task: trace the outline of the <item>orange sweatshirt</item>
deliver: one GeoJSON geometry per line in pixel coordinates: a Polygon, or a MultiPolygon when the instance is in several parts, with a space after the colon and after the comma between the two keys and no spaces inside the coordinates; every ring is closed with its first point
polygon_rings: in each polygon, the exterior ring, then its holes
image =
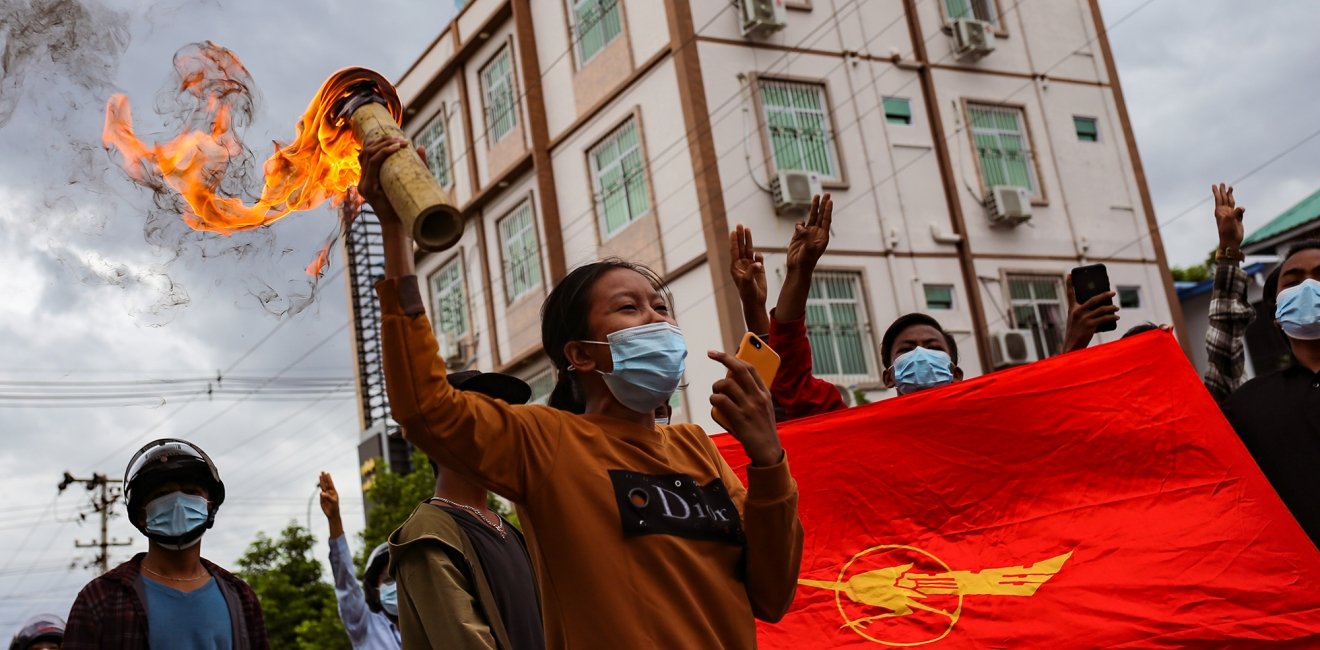
{"type": "Polygon", "coordinates": [[[376,288],[381,301],[385,375],[392,413],[410,441],[442,465],[517,503],[541,588],[548,648],[623,650],[756,647],[754,617],[775,622],[793,602],[804,534],[797,513],[797,490],[785,460],[772,467],[749,467],[746,489],[699,426],[678,425],[650,429],[610,417],[575,415],[540,405],[513,406],[487,396],[451,389],[414,277],[382,281],[376,288]]]}

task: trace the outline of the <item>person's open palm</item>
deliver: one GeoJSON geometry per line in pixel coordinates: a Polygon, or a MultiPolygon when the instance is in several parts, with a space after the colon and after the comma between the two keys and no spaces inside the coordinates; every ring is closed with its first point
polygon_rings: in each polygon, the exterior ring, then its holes
{"type": "Polygon", "coordinates": [[[1243,220],[1245,208],[1237,206],[1233,194],[1233,187],[1221,183],[1217,186],[1211,186],[1215,201],[1215,209],[1214,213],[1221,245],[1235,248],[1241,245],[1244,237],[1244,229],[1243,220]]]}
{"type": "Polygon", "coordinates": [[[320,503],[323,513],[329,518],[335,518],[339,516],[340,509],[339,502],[339,496],[330,475],[325,472],[321,472],[319,477],[320,485],[320,503]]]}
{"type": "Polygon", "coordinates": [[[796,268],[813,269],[826,250],[829,243],[833,204],[830,193],[814,196],[806,221],[797,223],[787,250],[787,266],[792,269],[796,268]]]}
{"type": "Polygon", "coordinates": [[[751,229],[738,224],[735,230],[730,232],[730,251],[732,260],[730,270],[741,299],[744,304],[764,305],[767,299],[767,286],[763,255],[755,251],[753,243],[751,229]]]}

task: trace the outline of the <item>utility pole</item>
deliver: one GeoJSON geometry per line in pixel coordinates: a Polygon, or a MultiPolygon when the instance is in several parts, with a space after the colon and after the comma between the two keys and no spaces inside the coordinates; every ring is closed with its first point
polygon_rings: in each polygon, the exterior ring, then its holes
{"type": "MultiPolygon", "coordinates": [[[[108,549],[112,546],[131,546],[131,540],[113,540],[108,537],[108,520],[113,514],[112,508],[124,494],[120,485],[124,482],[119,479],[109,479],[106,475],[94,473],[91,478],[76,478],[66,471],[58,487],[61,494],[73,483],[82,483],[89,492],[96,492],[91,497],[92,509],[100,515],[100,538],[89,542],[75,541],[75,548],[99,548],[99,552],[95,559],[86,566],[97,565],[101,574],[107,573],[109,567],[108,549]]],[[[85,520],[87,513],[82,513],[79,517],[85,520]]]]}

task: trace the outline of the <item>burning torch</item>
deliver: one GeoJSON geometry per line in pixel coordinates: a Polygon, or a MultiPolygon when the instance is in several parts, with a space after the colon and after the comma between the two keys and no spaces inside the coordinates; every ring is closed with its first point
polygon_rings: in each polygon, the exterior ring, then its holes
{"type": "MultiPolygon", "coordinates": [[[[380,172],[380,184],[391,205],[419,247],[425,251],[438,251],[450,248],[459,241],[463,230],[462,214],[452,205],[450,199],[415,151],[404,149],[396,152],[383,162],[380,172]]],[[[364,145],[379,138],[394,137],[407,139],[397,121],[402,114],[400,100],[393,86],[380,74],[364,68],[355,67],[342,70],[328,79],[324,86],[338,97],[330,106],[326,122],[338,124],[348,123],[357,140],[364,145]]]]}

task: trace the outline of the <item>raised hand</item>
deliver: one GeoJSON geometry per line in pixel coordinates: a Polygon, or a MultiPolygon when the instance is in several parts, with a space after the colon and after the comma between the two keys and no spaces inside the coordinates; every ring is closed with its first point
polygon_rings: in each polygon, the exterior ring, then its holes
{"type": "Polygon", "coordinates": [[[753,243],[751,229],[738,224],[735,230],[730,232],[730,255],[731,259],[730,272],[738,291],[748,331],[764,335],[769,329],[769,319],[766,312],[767,286],[763,255],[755,251],[753,243]]]}
{"type": "Polygon", "coordinates": [[[736,439],[742,444],[745,452],[754,465],[761,467],[777,464],[783,458],[783,449],[778,436],[770,393],[758,374],[750,364],[726,353],[712,350],[708,352],[708,357],[724,365],[728,370],[726,377],[714,383],[710,401],[718,415],[717,420],[736,439]]]}
{"type": "Polygon", "coordinates": [[[1221,183],[1217,186],[1212,185],[1212,191],[1215,201],[1215,208],[1214,212],[1219,238],[1220,245],[1218,250],[1229,255],[1235,255],[1239,252],[1244,236],[1243,218],[1245,209],[1237,206],[1233,194],[1233,187],[1221,183]]]}
{"type": "MultiPolygon", "coordinates": [[[[361,174],[356,190],[363,200],[371,205],[383,228],[388,229],[399,224],[398,218],[384,191],[380,181],[381,167],[388,158],[398,151],[410,146],[410,141],[400,138],[381,138],[365,144],[359,153],[359,162],[361,174]]],[[[424,162],[426,159],[424,147],[417,147],[416,151],[424,162]]]]}
{"type": "Polygon", "coordinates": [[[827,249],[829,243],[833,204],[830,193],[814,196],[806,221],[797,223],[791,240],[788,245],[786,266],[790,270],[801,269],[810,272],[827,249]]]}
{"type": "Polygon", "coordinates": [[[1102,293],[1079,305],[1076,300],[1071,274],[1066,279],[1066,294],[1069,311],[1063,350],[1066,352],[1084,349],[1089,346],[1098,328],[1104,324],[1118,321],[1119,306],[1105,303],[1117,295],[1114,291],[1102,293]]]}
{"type": "Polygon", "coordinates": [[[324,471],[319,474],[320,492],[320,502],[321,508],[326,517],[330,527],[330,538],[337,538],[343,534],[343,526],[341,517],[339,496],[330,475],[324,471]]]}

